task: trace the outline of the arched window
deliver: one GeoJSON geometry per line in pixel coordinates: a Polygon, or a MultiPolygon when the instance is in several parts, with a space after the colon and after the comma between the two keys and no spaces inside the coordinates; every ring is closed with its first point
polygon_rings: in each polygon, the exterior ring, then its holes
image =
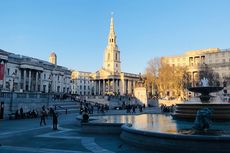
{"type": "Polygon", "coordinates": [[[110,60],[110,53],[108,53],[107,61],[108,60],[110,60]]]}
{"type": "Polygon", "coordinates": [[[116,61],[117,59],[117,52],[116,54],[116,61]]]}

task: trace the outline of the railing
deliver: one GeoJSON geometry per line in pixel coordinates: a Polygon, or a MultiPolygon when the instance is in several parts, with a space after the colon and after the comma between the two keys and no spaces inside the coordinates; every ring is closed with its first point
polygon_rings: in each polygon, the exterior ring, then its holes
{"type": "Polygon", "coordinates": [[[27,94],[25,93],[17,93],[17,98],[26,98],[27,96],[27,94]]]}
{"type": "Polygon", "coordinates": [[[11,93],[9,92],[0,92],[0,97],[5,98],[10,98],[11,97],[11,93]]]}
{"type": "Polygon", "coordinates": [[[65,110],[66,115],[68,111],[68,109],[58,105],[54,105],[54,110],[57,110],[57,107],[63,110],[65,110]]]}

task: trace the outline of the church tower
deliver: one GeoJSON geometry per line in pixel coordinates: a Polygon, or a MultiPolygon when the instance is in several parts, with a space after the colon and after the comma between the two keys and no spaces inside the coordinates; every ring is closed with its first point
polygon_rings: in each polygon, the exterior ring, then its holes
{"type": "Polygon", "coordinates": [[[116,43],[116,35],[114,29],[114,20],[112,15],[110,23],[110,30],[108,38],[108,42],[107,46],[105,50],[104,60],[104,64],[103,68],[113,73],[119,73],[121,72],[120,63],[121,65],[120,58],[120,52],[116,43]]]}
{"type": "Polygon", "coordinates": [[[55,53],[53,52],[52,52],[49,57],[49,62],[56,65],[57,63],[57,57],[55,53]]]}

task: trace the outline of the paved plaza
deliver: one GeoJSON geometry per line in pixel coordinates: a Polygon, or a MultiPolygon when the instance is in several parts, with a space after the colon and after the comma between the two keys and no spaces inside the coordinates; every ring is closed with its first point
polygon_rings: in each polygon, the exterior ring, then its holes
{"type": "MultiPolygon", "coordinates": [[[[142,152],[147,153],[153,152],[147,148],[139,148],[128,144],[122,141],[119,137],[119,135],[95,134],[85,134],[80,132],[80,122],[76,118],[77,114],[63,114],[59,116],[59,126],[57,131],[52,130],[52,118],[48,117],[46,126],[40,126],[40,118],[33,119],[15,120],[1,120],[0,123],[0,152],[3,153],[93,153],[128,153],[126,152],[138,153],[142,152]]],[[[108,112],[108,114],[125,114],[125,111],[113,110],[108,112]]],[[[156,109],[149,109],[145,112],[153,113],[159,111],[156,109]]]]}

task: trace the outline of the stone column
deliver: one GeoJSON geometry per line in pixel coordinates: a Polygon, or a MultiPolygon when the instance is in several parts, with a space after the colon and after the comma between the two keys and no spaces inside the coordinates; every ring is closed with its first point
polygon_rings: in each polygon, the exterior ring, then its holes
{"type": "Polygon", "coordinates": [[[110,82],[111,84],[110,79],[108,79],[108,92],[111,92],[110,89],[111,91],[110,86],[110,82]]]}
{"type": "Polygon", "coordinates": [[[17,89],[16,90],[20,91],[21,87],[21,81],[22,83],[21,76],[21,69],[19,69],[18,74],[18,82],[17,89]]]}
{"type": "Polygon", "coordinates": [[[40,72],[40,91],[44,90],[43,89],[42,79],[43,81],[42,77],[42,74],[44,73],[40,72]]]}
{"type": "Polygon", "coordinates": [[[122,92],[120,90],[120,80],[118,78],[117,83],[117,93],[118,93],[122,92]]]}
{"type": "Polygon", "coordinates": [[[131,92],[134,96],[134,87],[135,89],[134,84],[134,80],[132,80],[132,85],[131,92]]]}
{"type": "Polygon", "coordinates": [[[123,86],[124,94],[128,94],[127,93],[126,90],[127,92],[126,87],[126,80],[124,79],[124,80],[123,86]]]}
{"type": "Polygon", "coordinates": [[[120,79],[119,82],[119,87],[120,95],[123,95],[123,90],[122,79],[120,79]]]}
{"type": "Polygon", "coordinates": [[[113,94],[115,90],[115,86],[114,83],[115,85],[114,81],[115,82],[113,78],[112,82],[113,86],[112,84],[113,90],[113,94]]]}
{"type": "Polygon", "coordinates": [[[24,69],[23,72],[24,78],[23,87],[23,91],[27,90],[26,89],[26,69],[24,69]]]}
{"type": "Polygon", "coordinates": [[[130,92],[130,84],[129,80],[126,80],[127,88],[127,94],[131,93],[130,92]]]}
{"type": "Polygon", "coordinates": [[[35,84],[35,91],[38,91],[38,72],[36,71],[35,84]]]}
{"type": "Polygon", "coordinates": [[[5,61],[3,61],[4,67],[4,71],[3,84],[3,89],[7,88],[6,87],[6,81],[7,67],[7,62],[5,61]]]}
{"type": "Polygon", "coordinates": [[[118,86],[117,85],[118,80],[116,78],[115,81],[115,92],[117,93],[118,86]]]}
{"type": "MultiPolygon", "coordinates": [[[[51,92],[56,92],[56,87],[55,89],[56,85],[55,87],[56,83],[56,79],[55,74],[53,74],[52,81],[51,80],[52,87],[51,88],[51,92]]],[[[67,90],[66,88],[65,90],[67,90]]]]}
{"type": "Polygon", "coordinates": [[[96,81],[95,79],[93,83],[94,85],[94,95],[96,95],[96,81]]]}
{"type": "Polygon", "coordinates": [[[98,83],[100,84],[98,86],[99,90],[98,88],[99,92],[98,92],[100,96],[101,94],[101,88],[100,87],[101,81],[99,79],[98,83]]]}
{"type": "Polygon", "coordinates": [[[131,94],[131,80],[128,80],[129,87],[128,90],[129,94],[131,94]]]}
{"type": "Polygon", "coordinates": [[[117,79],[114,79],[114,92],[118,93],[117,92],[117,79]]]}
{"type": "Polygon", "coordinates": [[[116,91],[118,94],[119,90],[119,79],[117,79],[116,85],[117,87],[117,91],[116,91]]]}
{"type": "Polygon", "coordinates": [[[28,91],[31,91],[31,70],[29,70],[29,80],[28,91]]]}
{"type": "Polygon", "coordinates": [[[21,72],[19,68],[18,71],[18,75],[17,73],[18,77],[18,84],[15,90],[20,91],[21,87],[21,81],[22,83],[21,78],[21,72]]]}
{"type": "Polygon", "coordinates": [[[105,93],[105,80],[103,78],[103,96],[105,93]]]}

